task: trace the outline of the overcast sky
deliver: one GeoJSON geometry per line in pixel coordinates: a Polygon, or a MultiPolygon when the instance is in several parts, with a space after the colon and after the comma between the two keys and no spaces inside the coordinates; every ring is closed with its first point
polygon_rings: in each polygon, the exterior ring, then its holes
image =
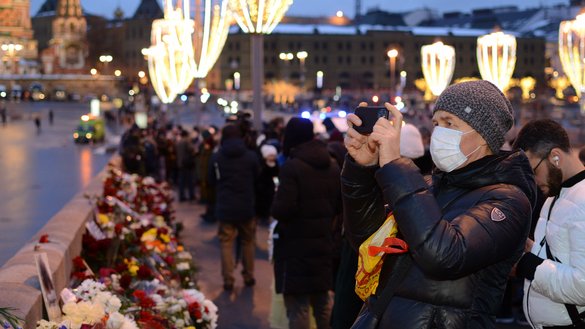
{"type": "MultiPolygon", "coordinates": [[[[406,11],[423,7],[436,9],[440,12],[457,11],[462,11],[467,12],[472,9],[508,5],[515,5],[521,8],[544,6],[549,6],[561,3],[568,3],[569,0],[493,0],[486,1],[470,0],[411,0],[407,1],[385,0],[362,0],[362,10],[363,14],[369,8],[377,7],[384,10],[396,12],[406,11]]],[[[316,16],[323,16],[334,15],[337,10],[341,10],[345,12],[347,16],[354,17],[354,0],[295,0],[288,13],[295,15],[316,16]]],[[[108,17],[112,17],[115,9],[118,5],[122,8],[126,16],[132,15],[139,4],[140,0],[81,0],[83,8],[88,12],[108,17]]],[[[34,15],[45,0],[30,0],[31,6],[31,16],[34,15]]],[[[158,1],[162,4],[162,0],[158,1]]]]}

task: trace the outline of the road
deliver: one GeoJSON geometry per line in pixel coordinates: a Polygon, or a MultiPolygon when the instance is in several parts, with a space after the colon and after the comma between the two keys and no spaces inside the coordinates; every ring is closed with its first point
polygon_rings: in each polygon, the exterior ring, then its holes
{"type": "Polygon", "coordinates": [[[85,145],[76,145],[72,140],[72,133],[78,122],[81,115],[89,111],[89,106],[78,103],[7,103],[9,119],[6,125],[0,127],[0,210],[0,267],[78,192],[82,190],[98,172],[102,170],[112,154],[94,154],[95,146],[85,145]],[[33,116],[41,116],[41,129],[38,133],[33,120],[33,116]],[[54,113],[54,125],[48,123],[48,112],[50,108],[54,113]]]}

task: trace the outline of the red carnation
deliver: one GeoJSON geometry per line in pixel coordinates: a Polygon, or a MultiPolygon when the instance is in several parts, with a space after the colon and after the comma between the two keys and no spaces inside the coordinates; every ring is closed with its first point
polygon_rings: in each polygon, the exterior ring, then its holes
{"type": "Polygon", "coordinates": [[[131,283],[132,279],[131,275],[125,274],[121,276],[120,281],[120,287],[124,289],[124,290],[128,289],[131,283]]]}
{"type": "Polygon", "coordinates": [[[153,278],[152,277],[152,271],[145,265],[141,265],[137,273],[138,278],[145,280],[153,278]]]}
{"type": "Polygon", "coordinates": [[[120,235],[124,226],[122,225],[124,224],[119,223],[117,224],[116,224],[114,229],[116,234],[119,235],[120,235]]]}

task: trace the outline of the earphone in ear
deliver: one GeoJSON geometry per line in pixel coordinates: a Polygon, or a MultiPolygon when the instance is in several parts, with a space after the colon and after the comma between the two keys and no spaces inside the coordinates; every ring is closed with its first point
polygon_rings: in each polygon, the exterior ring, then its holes
{"type": "Polygon", "coordinates": [[[559,164],[559,160],[560,160],[558,156],[554,155],[556,156],[552,156],[554,157],[552,158],[555,163],[556,166],[560,165],[559,164]]]}

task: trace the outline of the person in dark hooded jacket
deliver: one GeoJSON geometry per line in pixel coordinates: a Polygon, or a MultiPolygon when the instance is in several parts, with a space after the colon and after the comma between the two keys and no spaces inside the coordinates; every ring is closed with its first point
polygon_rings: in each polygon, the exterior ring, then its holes
{"type": "MultiPolygon", "coordinates": [[[[408,244],[408,252],[400,255],[385,255],[376,295],[380,295],[387,284],[396,278],[394,269],[401,268],[406,274],[399,282],[379,322],[379,328],[391,329],[448,328],[495,328],[495,320],[512,267],[522,254],[530,226],[531,213],[536,193],[534,176],[527,157],[522,151],[508,152],[500,151],[506,133],[513,125],[513,108],[500,90],[488,81],[474,81],[451,85],[438,97],[433,114],[434,130],[431,137],[431,156],[437,168],[430,181],[426,181],[411,160],[400,157],[400,130],[402,126],[402,114],[387,102],[385,107],[391,112],[393,123],[383,118],[378,120],[371,135],[361,135],[351,127],[345,141],[350,157],[346,160],[342,176],[342,191],[347,233],[356,248],[375,231],[386,219],[385,204],[391,209],[398,226],[399,236],[408,244]]],[[[358,319],[364,319],[376,304],[375,296],[369,298],[358,319]]],[[[349,125],[361,125],[361,120],[352,113],[348,118],[349,125]]]]}
{"type": "Polygon", "coordinates": [[[325,143],[314,138],[312,121],[301,118],[291,118],[285,129],[283,144],[283,152],[287,159],[280,170],[279,177],[280,184],[274,198],[271,213],[278,222],[274,232],[274,269],[276,292],[283,294],[290,329],[309,329],[309,310],[311,305],[318,329],[329,328],[331,312],[331,300],[328,292],[332,289],[332,259],[333,255],[332,236],[332,219],[341,212],[340,183],[339,178],[340,170],[335,160],[330,156],[325,143]]]}
{"type": "Polygon", "coordinates": [[[218,236],[220,241],[222,274],[224,282],[224,289],[228,291],[234,289],[234,242],[238,234],[241,247],[243,269],[242,273],[245,286],[251,286],[255,285],[254,269],[256,222],[254,218],[255,212],[255,191],[254,187],[260,170],[260,166],[258,158],[254,151],[248,149],[241,135],[241,131],[237,126],[229,124],[223,128],[222,133],[221,145],[218,151],[212,155],[208,173],[210,185],[215,186],[216,193],[215,216],[219,222],[218,236]]]}

